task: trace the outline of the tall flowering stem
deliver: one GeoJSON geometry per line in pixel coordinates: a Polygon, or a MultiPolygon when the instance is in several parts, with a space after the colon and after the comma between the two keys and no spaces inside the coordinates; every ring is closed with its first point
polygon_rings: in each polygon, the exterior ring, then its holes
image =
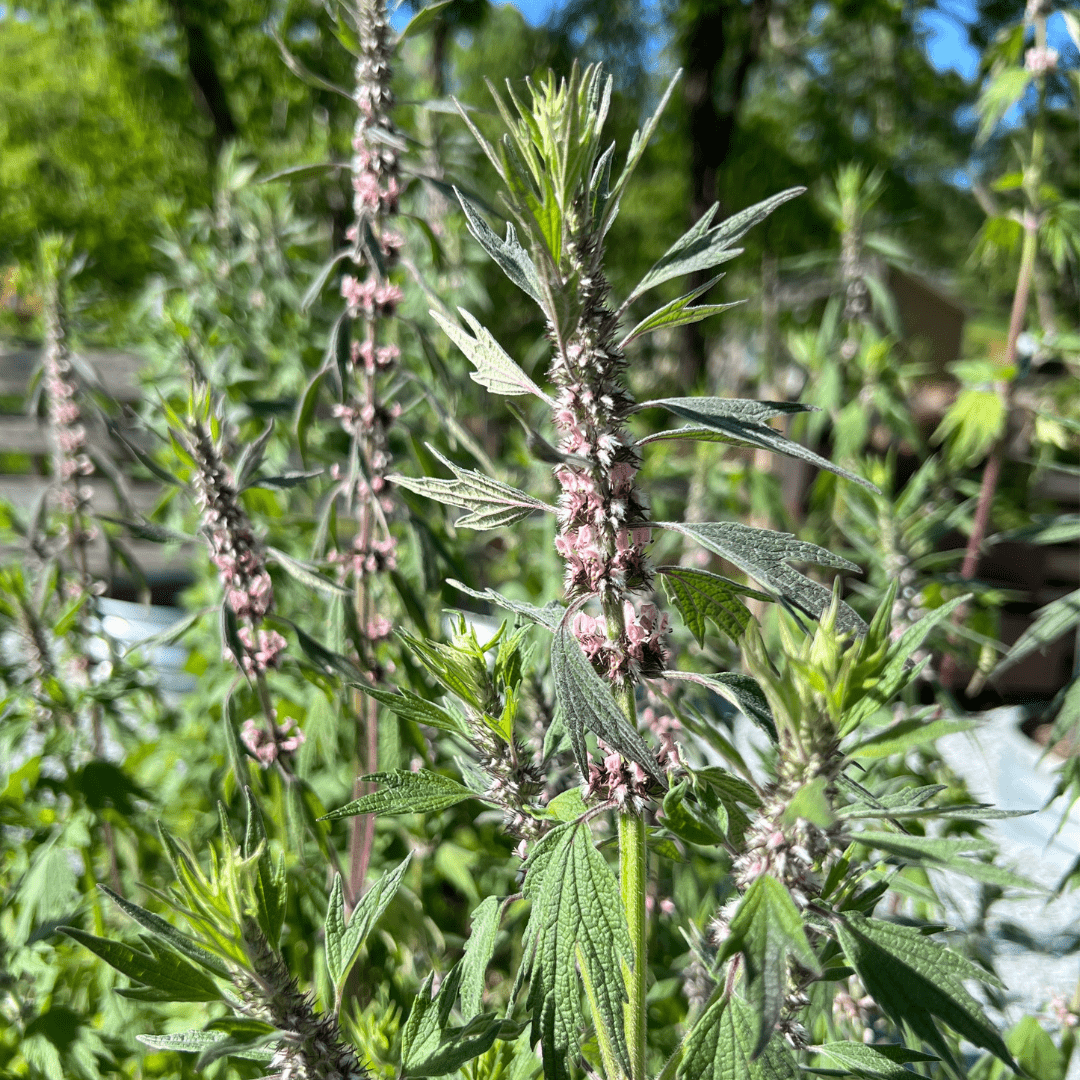
{"type": "MultiPolygon", "coordinates": [[[[352,441],[360,472],[347,493],[358,523],[350,552],[335,557],[353,581],[360,660],[376,683],[383,675],[376,648],[391,632],[391,621],[379,610],[376,577],[396,568],[396,542],[387,522],[393,508],[386,477],[391,461],[388,433],[401,408],[384,398],[385,383],[399,362],[394,316],[404,293],[391,277],[404,237],[392,227],[400,196],[399,166],[391,116],[391,30],[384,0],[361,0],[351,10],[361,48],[355,67],[354,101],[357,109],[351,158],[354,220],[347,233],[352,270],[342,277],[341,290],[351,328],[350,361],[352,379],[345,388],[344,402],[334,409],[352,441]]],[[[378,770],[377,702],[357,694],[354,703],[358,717],[358,763],[355,796],[360,797],[368,788],[358,777],[378,770]]],[[[375,816],[366,814],[351,823],[349,895],[355,901],[364,886],[374,838],[375,816]]]]}

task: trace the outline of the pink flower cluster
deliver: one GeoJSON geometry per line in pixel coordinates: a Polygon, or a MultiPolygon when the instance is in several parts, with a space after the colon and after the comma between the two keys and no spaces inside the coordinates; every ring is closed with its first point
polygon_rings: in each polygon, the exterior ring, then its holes
{"type": "Polygon", "coordinates": [[[63,486],[75,482],[74,488],[62,487],[58,495],[61,506],[70,513],[80,509],[88,503],[92,491],[87,486],[78,484],[78,478],[93,473],[93,464],[86,453],[87,431],[81,420],[81,414],[75,399],[76,387],[72,378],[72,367],[63,338],[57,301],[57,309],[49,313],[46,346],[43,359],[44,385],[47,398],[50,435],[53,443],[53,468],[55,477],[63,486]]]}
{"type": "Polygon", "coordinates": [[[365,543],[362,536],[358,535],[354,538],[351,550],[343,553],[333,549],[327,554],[328,561],[341,566],[344,578],[350,572],[361,577],[397,569],[396,554],[397,540],[390,536],[382,540],[372,540],[365,543]]]}
{"type": "Polygon", "coordinates": [[[369,340],[352,342],[350,356],[354,366],[362,365],[365,372],[369,377],[377,371],[386,371],[395,365],[400,356],[400,350],[397,345],[391,344],[377,347],[369,340]]]}
{"type": "Polygon", "coordinates": [[[272,734],[251,719],[246,720],[242,727],[240,737],[244,745],[261,764],[266,769],[277,760],[279,752],[293,753],[306,741],[303,731],[297,726],[294,718],[288,717],[283,725],[274,724],[276,731],[272,734]]]}
{"type": "Polygon", "coordinates": [[[351,275],[347,274],[342,277],[341,294],[346,301],[349,317],[355,319],[362,313],[370,319],[376,316],[388,317],[393,315],[404,294],[398,285],[388,282],[381,282],[373,275],[362,281],[351,275]]]}
{"type": "MultiPolygon", "coordinates": [[[[648,800],[649,777],[637,762],[625,762],[617,751],[608,751],[601,766],[594,761],[590,762],[586,799],[598,794],[622,811],[641,815],[648,800]]],[[[602,749],[607,749],[601,744],[602,749]]]]}
{"type": "Polygon", "coordinates": [[[260,629],[255,630],[246,626],[239,628],[238,635],[246,653],[238,659],[246,674],[253,677],[279,665],[281,655],[287,647],[287,640],[276,631],[260,629]]]}
{"type": "Polygon", "coordinates": [[[623,600],[624,629],[618,641],[608,638],[605,619],[591,616],[584,612],[576,612],[572,622],[572,629],[583,650],[598,671],[614,681],[623,681],[629,676],[636,680],[642,675],[655,675],[664,669],[667,655],[664,640],[669,630],[669,620],[666,613],[661,613],[654,604],[644,603],[638,611],[631,600],[623,600]]]}
{"type": "Polygon", "coordinates": [[[1042,47],[1034,46],[1025,51],[1025,67],[1028,72],[1036,76],[1042,76],[1053,73],[1057,68],[1059,56],[1058,51],[1050,47],[1042,47]]]}

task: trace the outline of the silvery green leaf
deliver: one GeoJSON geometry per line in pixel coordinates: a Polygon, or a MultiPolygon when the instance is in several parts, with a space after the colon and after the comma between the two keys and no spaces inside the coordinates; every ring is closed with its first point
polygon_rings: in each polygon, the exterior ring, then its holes
{"type": "Polygon", "coordinates": [[[708,281],[702,286],[667,303],[640,321],[618,344],[620,349],[641,335],[658,329],[695,323],[707,317],[743,303],[743,301],[718,304],[704,304],[691,307],[692,302],[710,289],[720,280],[720,275],[708,281]]]}
{"type": "Polygon", "coordinates": [[[306,586],[331,595],[351,595],[350,590],[338,583],[321,575],[316,567],[297,559],[274,547],[266,547],[267,555],[292,577],[306,586]]]}
{"type": "Polygon", "coordinates": [[[879,490],[873,483],[834,464],[771,427],[764,420],[782,413],[808,411],[807,406],[793,406],[777,403],[715,397],[661,398],[643,403],[637,409],[662,407],[691,422],[692,426],[658,433],[641,440],[641,444],[672,439],[692,439],[700,441],[717,441],[771,451],[802,460],[853,481],[878,494],[879,490]]]}
{"type": "Polygon", "coordinates": [[[1080,588],[1038,610],[1034,622],[1021,635],[991,673],[991,678],[995,678],[1009,668],[1036,651],[1044,649],[1080,623],[1080,588]]]}
{"type": "Polygon", "coordinates": [[[789,189],[750,207],[726,219],[715,226],[711,225],[719,204],[714,204],[665,254],[649,271],[631,293],[628,303],[653,287],[673,278],[698,271],[711,269],[741,252],[732,247],[748,230],[763,220],[782,204],[803,193],[807,189],[799,187],[789,189]]]}
{"type": "MultiPolygon", "coordinates": [[[[227,1041],[231,1037],[224,1031],[196,1029],[167,1035],[141,1034],[136,1036],[137,1040],[151,1049],[200,1054],[227,1041]]],[[[267,1063],[272,1059],[274,1052],[270,1049],[248,1049],[230,1052],[229,1056],[254,1062],[267,1063]]]]}
{"type": "Polygon", "coordinates": [[[469,200],[455,186],[454,191],[464,211],[468,228],[473,236],[496,262],[512,282],[543,307],[542,292],[538,273],[527,251],[518,241],[513,225],[508,222],[506,239],[501,241],[469,200]]]}
{"type": "Polygon", "coordinates": [[[388,815],[411,813],[427,813],[445,809],[467,799],[475,798],[476,794],[453,779],[421,768],[418,772],[398,771],[366,775],[361,780],[381,784],[380,790],[363,796],[325,815],[321,820],[329,820],[369,813],[388,815]]]}
{"type": "Polygon", "coordinates": [[[567,624],[563,623],[555,633],[551,655],[551,664],[557,698],[570,733],[575,755],[582,773],[587,777],[589,759],[584,736],[586,730],[591,731],[628,760],[636,763],[661,786],[666,787],[666,781],[646,743],[616,702],[609,685],[596,673],[567,624]]]}
{"type": "Polygon", "coordinates": [[[807,1048],[828,1058],[851,1075],[869,1080],[910,1080],[914,1073],[902,1067],[904,1062],[920,1062],[937,1060],[934,1056],[909,1050],[905,1047],[892,1045],[878,1047],[855,1042],[827,1043],[825,1045],[807,1048]]]}
{"type": "Polygon", "coordinates": [[[873,1000],[894,1023],[907,1026],[949,1064],[956,1076],[964,1076],[936,1022],[944,1022],[964,1039],[991,1052],[1013,1070],[1017,1068],[1000,1034],[986,1017],[981,1007],[964,984],[978,981],[1002,989],[1001,982],[988,971],[915,928],[848,913],[834,920],[837,936],[847,960],[855,969],[873,1000]]]}
{"type": "Polygon", "coordinates": [[[551,601],[542,608],[526,602],[508,599],[495,590],[490,588],[483,591],[473,589],[450,577],[447,584],[477,599],[486,601],[504,609],[523,616],[553,632],[556,631],[565,613],[565,607],[557,601],[551,601]]]}
{"type": "Polygon", "coordinates": [[[736,643],[752,619],[751,613],[741,601],[741,595],[771,602],[772,597],[710,572],[673,565],[657,567],[656,573],[661,575],[666,592],[679,609],[687,626],[699,644],[703,646],[707,618],[736,643]]]}
{"type": "Polygon", "coordinates": [[[269,440],[273,433],[275,424],[272,417],[261,434],[252,442],[247,445],[241,454],[234,471],[235,475],[235,487],[239,490],[243,490],[248,481],[262,463],[269,440]]]}
{"type": "Polygon", "coordinates": [[[365,892],[355,907],[347,923],[345,919],[343,890],[340,875],[336,875],[328,906],[325,928],[326,960],[332,982],[339,993],[371,929],[386,910],[397,891],[411,860],[411,853],[394,869],[386,873],[365,892]]]}
{"type": "Polygon", "coordinates": [[[532,1042],[541,1041],[546,1076],[551,1080],[570,1080],[568,1061],[577,1048],[580,1031],[585,1025],[578,974],[588,987],[617,1059],[626,1075],[631,1075],[623,1024],[623,1002],[627,999],[621,966],[632,962],[632,949],[617,880],[593,842],[587,823],[575,822],[557,826],[531,846],[522,893],[533,905],[523,942],[523,957],[511,999],[515,998],[523,980],[530,979],[527,1007],[532,1020],[532,1042]]]}
{"type": "MultiPolygon", "coordinates": [[[[797,609],[816,620],[832,602],[832,592],[791,567],[790,562],[808,563],[859,572],[859,566],[816,545],[799,540],[790,534],[757,528],[733,522],[701,523],[656,522],[656,526],[683,533],[733,564],[797,609]]],[[[847,604],[840,602],[837,618],[837,629],[863,634],[867,625],[847,604]]]]}
{"type": "Polygon", "coordinates": [[[429,446],[431,453],[456,475],[454,480],[435,478],[413,478],[395,474],[388,478],[392,483],[443,504],[462,507],[471,511],[454,522],[457,526],[485,530],[513,523],[536,511],[556,512],[553,507],[523,492],[476,472],[458,467],[429,446]]]}
{"type": "Polygon", "coordinates": [[[480,1013],[488,966],[494,954],[503,902],[498,896],[488,896],[472,913],[470,935],[465,945],[464,954],[461,961],[462,977],[460,992],[461,1013],[464,1021],[468,1022],[480,1013]]]}
{"type": "Polygon", "coordinates": [[[709,689],[731,703],[750,720],[767,733],[775,743],[778,738],[775,722],[765,696],[759,685],[751,676],[739,673],[719,673],[710,675],[687,671],[667,670],[662,673],[662,679],[689,681],[709,689]]]}
{"type": "Polygon", "coordinates": [[[369,686],[358,685],[357,689],[383,704],[399,717],[460,735],[469,735],[469,729],[466,723],[456,715],[404,688],[400,688],[397,693],[369,686]]]}
{"type": "Polygon", "coordinates": [[[254,478],[244,485],[243,490],[254,488],[269,488],[281,490],[299,486],[316,477],[322,475],[323,469],[307,471],[297,470],[279,474],[275,474],[254,478]]]}
{"type": "Polygon", "coordinates": [[[429,314],[476,368],[470,377],[476,382],[494,393],[506,396],[518,396],[533,393],[550,406],[554,406],[552,399],[542,391],[506,353],[490,333],[466,309],[458,308],[460,314],[472,329],[473,337],[435,310],[430,310],[429,314]]]}
{"type": "Polygon", "coordinates": [[[755,1058],[764,1050],[782,1013],[788,989],[789,956],[807,971],[820,972],[820,964],[806,937],[799,910],[786,887],[770,874],[761,874],[748,888],[731,920],[729,935],[723,945],[720,958],[727,959],[739,952],[743,955],[746,970],[745,983],[747,997],[757,1016],[758,1029],[751,1056],[755,1058]]]}

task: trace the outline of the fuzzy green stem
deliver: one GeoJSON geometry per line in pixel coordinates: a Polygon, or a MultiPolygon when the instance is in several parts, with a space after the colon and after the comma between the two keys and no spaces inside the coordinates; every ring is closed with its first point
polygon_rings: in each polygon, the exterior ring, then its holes
{"type": "Polygon", "coordinates": [[[623,968],[629,1000],[624,1008],[625,1030],[632,1070],[630,1080],[645,1080],[646,1054],[647,930],[646,906],[647,870],[646,827],[644,817],[630,814],[619,814],[620,883],[622,901],[629,929],[632,949],[632,970],[623,968]]]}

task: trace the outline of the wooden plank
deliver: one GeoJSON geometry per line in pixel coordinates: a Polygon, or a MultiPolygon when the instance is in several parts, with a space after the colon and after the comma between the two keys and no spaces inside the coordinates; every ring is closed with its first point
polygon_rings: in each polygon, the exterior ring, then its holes
{"type": "MultiPolygon", "coordinates": [[[[0,499],[9,502],[25,514],[51,485],[51,478],[35,475],[0,475],[0,499]]],[[[117,516],[121,511],[112,486],[105,478],[93,476],[85,479],[85,483],[91,490],[90,505],[94,513],[117,516]]],[[[164,485],[148,482],[129,482],[128,487],[133,505],[138,513],[147,514],[155,507],[165,490],[164,485]]]]}

